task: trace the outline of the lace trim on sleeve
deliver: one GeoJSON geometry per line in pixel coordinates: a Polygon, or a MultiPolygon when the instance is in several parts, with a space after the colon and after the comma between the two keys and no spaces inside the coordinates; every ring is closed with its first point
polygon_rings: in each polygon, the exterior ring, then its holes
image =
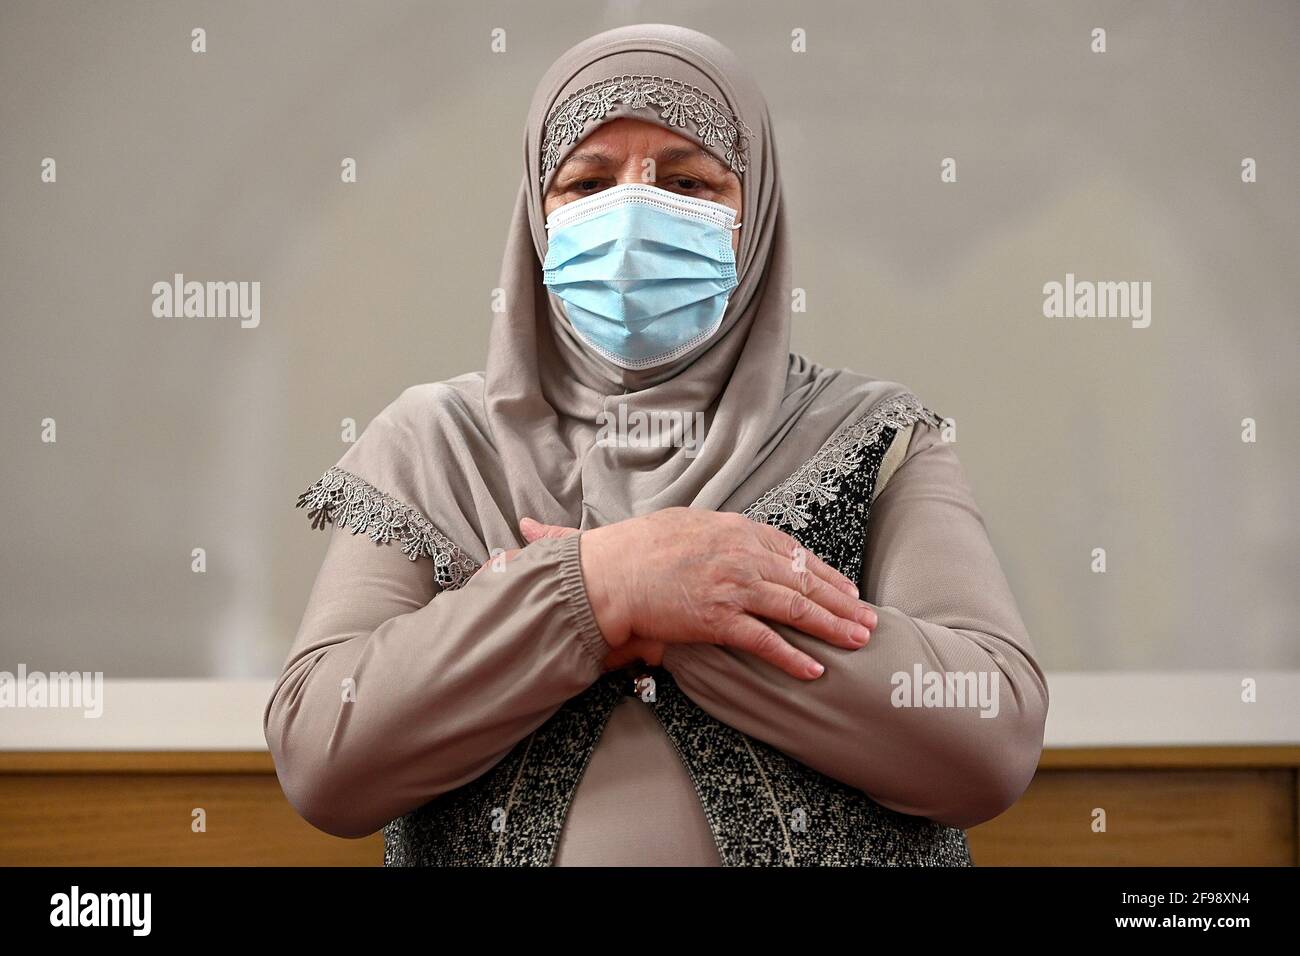
{"type": "Polygon", "coordinates": [[[811,520],[811,508],[836,500],[841,481],[860,467],[865,450],[877,441],[885,427],[900,429],[919,421],[942,428],[943,418],[923,405],[913,393],[903,393],[879,403],[858,419],[838,429],[816,453],[786,479],[760,497],[744,514],[756,521],[793,530],[806,528],[811,520]]]}
{"type": "Polygon", "coordinates": [[[329,522],[347,528],[355,534],[365,532],[377,543],[399,542],[402,551],[412,562],[423,556],[433,558],[436,582],[446,590],[461,587],[479,567],[478,563],[438,530],[421,512],[400,500],[380,491],[360,477],[334,465],[298,497],[296,508],[308,507],[313,528],[323,529],[329,522]]]}

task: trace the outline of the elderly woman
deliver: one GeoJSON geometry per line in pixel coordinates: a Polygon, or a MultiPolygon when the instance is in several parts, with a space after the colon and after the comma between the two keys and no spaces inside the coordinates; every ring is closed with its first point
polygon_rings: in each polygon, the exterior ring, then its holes
{"type": "Polygon", "coordinates": [[[901,385],[819,365],[789,352],[790,255],[779,167],[765,100],[731,53],[710,37],[679,27],[642,24],[592,36],[561,57],[540,83],[527,118],[524,176],[507,241],[485,371],[406,389],[298,500],[332,535],[300,629],[265,713],[265,734],[288,800],[317,828],[351,838],[383,829],[388,865],[969,865],[964,829],[996,816],[1019,798],[1038,764],[1048,696],[1042,673],[941,418],[901,385]]]}

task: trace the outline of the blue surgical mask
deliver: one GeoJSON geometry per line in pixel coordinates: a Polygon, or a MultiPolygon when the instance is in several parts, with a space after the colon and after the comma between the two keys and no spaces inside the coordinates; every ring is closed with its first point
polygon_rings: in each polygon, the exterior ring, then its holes
{"type": "Polygon", "coordinates": [[[595,352],[623,369],[642,370],[673,361],[700,346],[718,332],[731,290],[738,284],[731,240],[735,210],[721,204],[685,196],[647,184],[621,184],[561,206],[547,219],[548,251],[543,265],[545,285],[564,302],[564,310],[578,336],[595,352]]]}

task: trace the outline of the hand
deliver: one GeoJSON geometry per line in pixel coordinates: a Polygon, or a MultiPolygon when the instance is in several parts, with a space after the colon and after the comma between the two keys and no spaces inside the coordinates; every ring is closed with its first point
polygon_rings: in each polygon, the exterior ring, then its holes
{"type": "MultiPolygon", "coordinates": [[[[664,646],[661,642],[633,638],[617,648],[611,648],[603,661],[603,673],[616,669],[638,660],[652,666],[661,666],[664,646]]],[[[532,519],[526,518],[519,524],[528,544],[545,537],[564,537],[579,533],[577,529],[541,525],[532,519]]],[[[507,563],[515,558],[523,549],[517,548],[502,551],[481,565],[470,578],[476,577],[495,562],[507,563]]]]}
{"type": "MultiPolygon", "coordinates": [[[[650,666],[661,666],[664,648],[662,642],[644,639],[632,638],[616,648],[611,647],[604,660],[603,671],[607,672],[624,666],[638,660],[650,666]]],[[[544,538],[561,538],[579,534],[578,529],[559,526],[544,525],[530,518],[523,518],[520,523],[520,529],[523,536],[529,544],[544,538]]],[[[508,560],[521,549],[504,552],[503,559],[508,560]]]]}
{"type": "MultiPolygon", "coordinates": [[[[687,508],[672,508],[582,533],[581,568],[597,622],[611,649],[618,650],[630,642],[719,644],[752,653],[799,679],[815,679],[825,670],[817,661],[788,643],[764,621],[787,624],[839,647],[853,650],[865,646],[878,619],[873,608],[858,599],[854,584],[782,532],[738,514],[687,508]]],[[[540,525],[525,518],[520,527],[527,541],[577,533],[576,529],[540,525]]]]}
{"type": "Polygon", "coordinates": [[[639,661],[650,666],[661,667],[664,651],[664,642],[638,638],[633,638],[616,648],[611,648],[604,660],[603,671],[607,672],[622,667],[635,661],[639,661]]]}

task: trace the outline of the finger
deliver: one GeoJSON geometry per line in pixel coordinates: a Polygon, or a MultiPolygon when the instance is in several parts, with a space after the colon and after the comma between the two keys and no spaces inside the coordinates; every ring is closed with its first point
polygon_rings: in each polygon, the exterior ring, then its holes
{"type": "Polygon", "coordinates": [[[820,676],[825,668],[813,658],[794,647],[767,625],[748,615],[738,615],[721,636],[722,644],[751,653],[797,679],[812,680],[820,676]]]}
{"type": "Polygon", "coordinates": [[[520,530],[527,544],[545,538],[560,538],[578,534],[578,529],[552,525],[545,525],[529,517],[523,517],[519,523],[520,530]]]}
{"type": "Polygon", "coordinates": [[[491,568],[503,570],[506,564],[520,553],[522,549],[517,548],[502,551],[496,554],[491,558],[480,566],[471,576],[470,580],[476,577],[486,569],[491,568]]]}
{"type": "MultiPolygon", "coordinates": [[[[827,609],[811,597],[780,584],[764,581],[756,584],[746,592],[746,610],[753,615],[792,626],[809,635],[846,649],[855,650],[865,645],[870,638],[870,631],[865,625],[827,609]]],[[[816,586],[829,596],[844,602],[853,600],[818,580],[816,586]]]]}
{"type": "Polygon", "coordinates": [[[812,573],[811,568],[800,569],[774,555],[772,560],[759,566],[759,574],[765,580],[799,592],[839,617],[869,629],[875,628],[878,622],[878,614],[868,603],[843,592],[812,573]]]}
{"type": "Polygon", "coordinates": [[[855,583],[790,536],[769,525],[761,525],[761,538],[766,546],[780,557],[793,569],[797,571],[807,570],[838,590],[856,599],[860,596],[858,587],[855,583]]]}

